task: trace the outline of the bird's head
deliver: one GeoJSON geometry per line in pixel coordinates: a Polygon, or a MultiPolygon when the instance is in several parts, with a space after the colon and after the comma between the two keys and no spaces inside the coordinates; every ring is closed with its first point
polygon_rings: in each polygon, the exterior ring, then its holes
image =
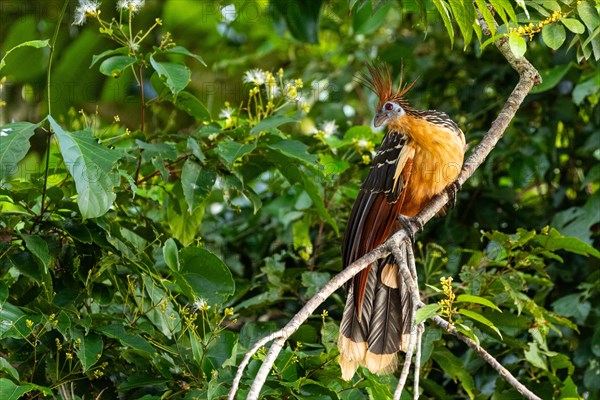
{"type": "Polygon", "coordinates": [[[394,90],[390,70],[387,64],[379,62],[375,62],[366,65],[369,70],[370,76],[363,76],[361,81],[379,97],[379,102],[374,120],[374,126],[377,127],[388,124],[390,122],[407,114],[411,109],[404,96],[413,86],[415,81],[409,84],[403,85],[402,80],[402,76],[399,84],[396,90],[394,90]]]}
{"type": "Polygon", "coordinates": [[[401,103],[396,102],[391,100],[384,102],[378,110],[375,116],[374,121],[374,126],[378,127],[386,124],[393,119],[398,118],[406,114],[406,113],[401,103]]]}

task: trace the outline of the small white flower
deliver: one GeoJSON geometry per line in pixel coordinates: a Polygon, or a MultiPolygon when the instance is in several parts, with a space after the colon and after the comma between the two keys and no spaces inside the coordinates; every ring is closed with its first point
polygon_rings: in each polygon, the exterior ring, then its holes
{"type": "Polygon", "coordinates": [[[126,11],[130,10],[133,14],[137,12],[144,6],[145,0],[119,0],[117,4],[117,10],[126,11]]]}
{"type": "Polygon", "coordinates": [[[234,111],[232,108],[228,107],[221,109],[219,114],[219,118],[227,119],[231,119],[232,115],[234,111]]]}
{"type": "Polygon", "coordinates": [[[9,135],[7,134],[13,130],[10,128],[5,128],[0,131],[0,137],[4,137],[9,135]]]}
{"type": "Polygon", "coordinates": [[[260,86],[266,83],[266,72],[258,68],[256,69],[249,70],[244,73],[243,81],[246,83],[252,83],[257,86],[260,86]]]}
{"type": "Polygon", "coordinates": [[[358,144],[358,146],[362,148],[366,148],[368,145],[368,141],[364,139],[360,139],[357,144],[358,144]]]}
{"type": "Polygon", "coordinates": [[[194,300],[192,307],[194,311],[205,311],[209,309],[210,307],[207,303],[206,299],[202,298],[201,298],[194,300]]]}
{"type": "Polygon", "coordinates": [[[97,13],[99,9],[101,2],[94,0],[79,0],[79,4],[75,11],[75,16],[73,24],[76,25],[82,25],[85,23],[87,15],[92,15],[97,13]]]}
{"type": "Polygon", "coordinates": [[[234,4],[230,4],[221,8],[221,13],[223,17],[223,19],[227,22],[233,22],[237,17],[236,9],[234,4]]]}
{"type": "Polygon", "coordinates": [[[337,132],[338,127],[335,121],[331,120],[332,121],[324,121],[321,125],[321,130],[323,133],[325,137],[331,136],[333,134],[337,132]]]}

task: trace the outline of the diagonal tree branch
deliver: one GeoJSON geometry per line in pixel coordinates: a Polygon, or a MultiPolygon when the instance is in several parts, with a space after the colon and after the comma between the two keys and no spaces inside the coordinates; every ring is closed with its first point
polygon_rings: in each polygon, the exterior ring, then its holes
{"type": "MultiPolygon", "coordinates": [[[[405,229],[401,229],[380,246],[354,262],[337,275],[311,299],[307,303],[283,328],[260,341],[247,353],[239,367],[228,398],[234,399],[245,368],[254,353],[264,344],[271,340],[275,339],[252,384],[247,399],[254,400],[258,399],[261,390],[275,361],[285,342],[328,297],[352,277],[372,263],[397,250],[408,237],[405,229]]],[[[511,52],[506,36],[495,41],[496,46],[509,63],[518,73],[520,78],[501,111],[482,140],[467,159],[457,180],[458,185],[462,185],[484,161],[501,138],[525,98],[534,85],[541,83],[541,77],[531,63],[524,58],[518,58],[511,52]]],[[[448,329],[447,322],[438,317],[434,317],[433,322],[439,325],[465,342],[479,354],[509,383],[528,399],[539,399],[504,368],[493,357],[474,342],[454,330],[448,329]]],[[[414,230],[418,228],[418,221],[423,225],[435,216],[449,200],[448,194],[444,191],[432,199],[424,209],[413,219],[408,221],[414,230]]],[[[478,19],[485,33],[490,33],[482,19],[478,19]]]]}

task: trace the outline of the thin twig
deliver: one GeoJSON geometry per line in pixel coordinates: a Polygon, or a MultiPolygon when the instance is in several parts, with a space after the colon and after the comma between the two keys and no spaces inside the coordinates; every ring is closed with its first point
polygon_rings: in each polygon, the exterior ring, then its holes
{"type": "MultiPolygon", "coordinates": [[[[385,257],[391,252],[397,252],[400,243],[408,237],[405,229],[400,229],[385,242],[350,265],[337,275],[314,296],[290,321],[281,331],[281,335],[272,346],[254,380],[247,398],[251,400],[256,400],[274,362],[285,342],[313,312],[320,305],[335,291],[356,274],[378,259],[385,257]]],[[[535,68],[524,58],[517,58],[511,51],[506,38],[501,38],[495,41],[495,45],[515,70],[519,73],[520,79],[496,119],[492,124],[488,132],[467,159],[457,180],[458,184],[462,185],[484,161],[500,139],[513,118],[522,102],[534,85],[541,83],[541,78],[535,68]]],[[[493,367],[499,372],[502,377],[528,399],[538,399],[538,397],[521,384],[487,352],[465,337],[456,332],[456,336],[476,351],[493,367]]],[[[433,218],[449,200],[448,192],[444,191],[431,200],[428,204],[414,219],[408,221],[416,231],[419,222],[423,225],[433,218]]],[[[234,399],[239,383],[238,375],[244,374],[240,367],[236,373],[237,384],[233,385],[230,392],[229,399],[234,399]]],[[[434,317],[432,321],[441,326],[448,323],[439,317],[434,317]]],[[[408,282],[415,281],[408,272],[408,278],[403,272],[403,278],[408,282]]],[[[423,305],[419,300],[415,304],[423,305]]]]}

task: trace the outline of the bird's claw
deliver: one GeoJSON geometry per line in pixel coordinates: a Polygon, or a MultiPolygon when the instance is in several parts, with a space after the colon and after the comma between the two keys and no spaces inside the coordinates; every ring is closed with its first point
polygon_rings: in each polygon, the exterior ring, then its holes
{"type": "Polygon", "coordinates": [[[408,236],[408,240],[412,243],[414,243],[414,238],[416,234],[423,231],[423,224],[421,220],[417,217],[407,217],[403,215],[398,215],[398,221],[406,231],[408,236]],[[415,225],[416,229],[412,227],[415,225]]]}
{"type": "Polygon", "coordinates": [[[457,199],[457,194],[460,190],[461,188],[461,184],[457,181],[455,181],[448,185],[445,190],[448,195],[449,199],[448,203],[453,209],[456,205],[457,199]]]}

